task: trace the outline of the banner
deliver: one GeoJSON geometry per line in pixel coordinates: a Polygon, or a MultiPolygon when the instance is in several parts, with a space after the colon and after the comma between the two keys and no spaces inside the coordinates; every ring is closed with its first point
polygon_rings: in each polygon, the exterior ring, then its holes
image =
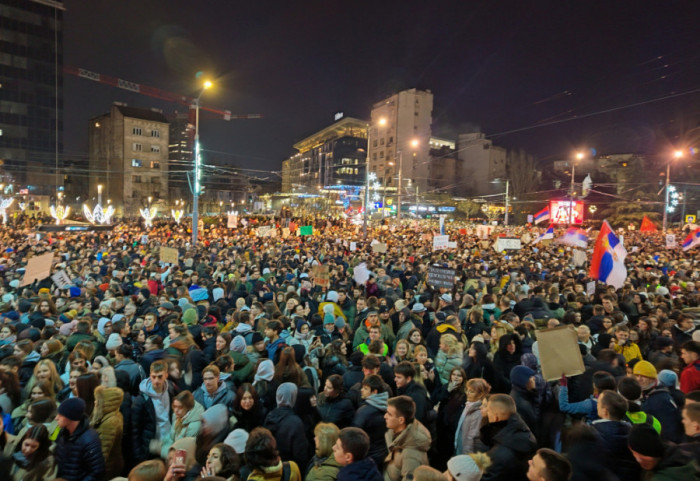
{"type": "Polygon", "coordinates": [[[177,264],[178,262],[179,254],[178,250],[174,248],[160,246],[160,259],[162,263],[177,264]]]}
{"type": "Polygon", "coordinates": [[[449,235],[437,235],[433,237],[433,250],[439,250],[448,249],[449,235]]]}
{"type": "Polygon", "coordinates": [[[429,284],[436,288],[447,288],[451,289],[454,285],[455,271],[454,269],[445,268],[437,266],[429,266],[428,271],[428,284],[429,284]]]}
{"type": "Polygon", "coordinates": [[[299,231],[299,235],[302,236],[314,235],[313,234],[313,226],[311,225],[307,226],[304,226],[300,227],[299,231]]]}
{"type": "Polygon", "coordinates": [[[316,285],[326,288],[330,286],[330,280],[329,265],[315,265],[312,269],[312,276],[316,285]]]}

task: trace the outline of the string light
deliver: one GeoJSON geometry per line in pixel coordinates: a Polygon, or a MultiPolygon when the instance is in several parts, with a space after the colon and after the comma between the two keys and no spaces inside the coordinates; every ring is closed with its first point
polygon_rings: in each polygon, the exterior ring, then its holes
{"type": "Polygon", "coordinates": [[[152,220],[156,217],[157,211],[157,207],[146,207],[142,209],[141,208],[140,213],[144,220],[145,226],[150,227],[152,226],[152,220]]]}
{"type": "Polygon", "coordinates": [[[13,198],[4,198],[0,200],[0,215],[2,216],[3,220],[3,224],[7,224],[7,210],[12,204],[14,200],[13,198]]]}

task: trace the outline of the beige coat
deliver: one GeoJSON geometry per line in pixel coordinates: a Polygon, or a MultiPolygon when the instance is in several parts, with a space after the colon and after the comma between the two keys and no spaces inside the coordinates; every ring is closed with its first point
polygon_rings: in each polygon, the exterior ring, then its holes
{"type": "Polygon", "coordinates": [[[405,481],[410,480],[415,469],[419,466],[424,465],[428,465],[428,460],[427,453],[431,445],[431,436],[429,431],[418,420],[414,420],[405,429],[395,437],[393,430],[388,430],[385,435],[389,453],[385,460],[384,481],[405,481]]]}
{"type": "Polygon", "coordinates": [[[120,388],[106,388],[103,386],[98,386],[95,390],[95,397],[97,404],[93,413],[93,426],[100,438],[103,456],[105,460],[106,466],[105,479],[110,479],[121,474],[124,462],[122,452],[123,417],[119,410],[124,394],[120,388]]]}

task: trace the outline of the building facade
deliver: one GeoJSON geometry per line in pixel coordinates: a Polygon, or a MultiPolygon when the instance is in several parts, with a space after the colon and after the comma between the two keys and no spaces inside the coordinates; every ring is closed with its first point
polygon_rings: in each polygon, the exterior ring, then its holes
{"type": "Polygon", "coordinates": [[[62,2],[49,0],[0,0],[0,107],[0,157],[3,163],[4,183],[12,183],[17,190],[27,189],[30,194],[54,194],[62,179],[59,173],[61,168],[63,121],[63,19],[64,7],[62,2]]]}
{"type": "Polygon", "coordinates": [[[457,144],[456,183],[454,194],[460,196],[469,197],[494,194],[502,191],[502,187],[493,184],[493,180],[506,178],[506,164],[507,152],[505,148],[495,146],[491,140],[486,138],[483,132],[460,133],[457,144]]]}
{"type": "Polygon", "coordinates": [[[303,193],[318,192],[324,189],[356,189],[365,185],[366,178],[367,122],[350,117],[346,117],[295,144],[294,148],[299,152],[282,162],[282,191],[288,193],[303,193]]]}
{"type": "Polygon", "coordinates": [[[89,129],[89,191],[91,195],[97,191],[97,185],[103,185],[103,199],[108,199],[114,205],[118,215],[129,216],[137,216],[140,208],[147,206],[149,196],[155,206],[162,206],[161,210],[167,207],[168,190],[169,123],[165,116],[159,111],[130,107],[115,102],[108,114],[91,119],[89,129]]]}
{"type": "Polygon", "coordinates": [[[193,171],[193,155],[194,125],[190,122],[189,113],[185,112],[176,112],[174,118],[171,117],[169,131],[168,162],[170,167],[168,183],[169,187],[168,199],[186,199],[192,195],[189,185],[187,173],[193,171]]]}
{"type": "Polygon", "coordinates": [[[376,174],[378,182],[386,193],[397,192],[399,172],[401,170],[403,188],[402,193],[428,192],[431,179],[430,152],[430,144],[433,102],[433,94],[428,90],[424,91],[411,89],[393,95],[373,105],[371,115],[369,158],[369,171],[376,174]]]}

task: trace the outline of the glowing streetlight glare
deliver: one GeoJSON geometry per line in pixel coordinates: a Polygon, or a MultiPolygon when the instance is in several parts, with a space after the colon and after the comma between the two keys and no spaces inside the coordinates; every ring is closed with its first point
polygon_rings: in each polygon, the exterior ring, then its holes
{"type": "Polygon", "coordinates": [[[411,139],[410,145],[414,148],[416,148],[419,144],[419,140],[417,139],[413,139],[412,141],[411,139]]]}
{"type": "Polygon", "coordinates": [[[683,151],[679,150],[676,150],[674,153],[674,157],[677,159],[683,157],[683,151]]]}
{"type": "Polygon", "coordinates": [[[213,85],[213,84],[210,80],[206,80],[205,82],[204,80],[203,87],[204,89],[208,89],[212,87],[213,85]]]}
{"type": "Polygon", "coordinates": [[[584,158],[584,154],[583,152],[579,152],[577,153],[576,154],[576,159],[581,160],[584,158]]]}
{"type": "Polygon", "coordinates": [[[380,126],[384,126],[387,122],[386,118],[384,117],[382,117],[378,119],[378,123],[380,126]]]}
{"type": "Polygon", "coordinates": [[[103,185],[101,185],[101,184],[97,186],[98,194],[101,194],[102,193],[103,185]]]}

